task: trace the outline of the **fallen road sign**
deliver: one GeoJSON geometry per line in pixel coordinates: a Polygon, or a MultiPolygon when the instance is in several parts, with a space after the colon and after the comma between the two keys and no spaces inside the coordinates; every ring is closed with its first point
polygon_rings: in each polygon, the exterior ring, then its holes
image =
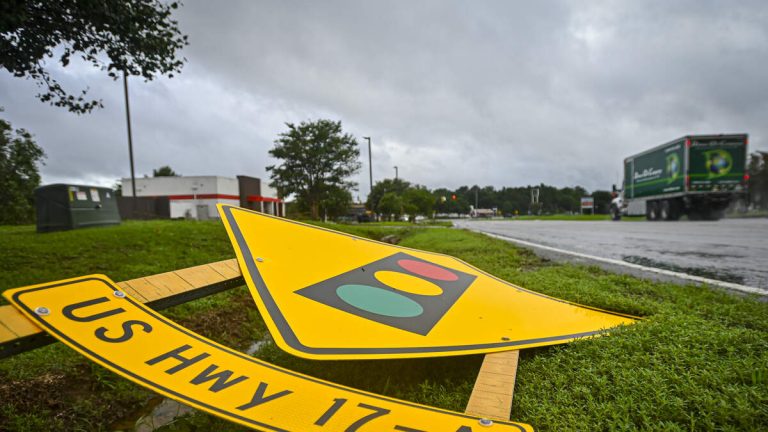
{"type": "Polygon", "coordinates": [[[488,420],[364,392],[290,371],[243,354],[213,342],[163,317],[127,294],[105,276],[92,275],[73,279],[5,291],[3,295],[35,323],[61,341],[93,361],[130,380],[170,398],[242,425],[267,431],[386,431],[417,432],[434,431],[469,432],[482,430],[509,431],[534,431],[529,425],[508,422],[488,420]]]}
{"type": "Polygon", "coordinates": [[[314,359],[356,359],[426,357],[497,352],[564,343],[579,338],[603,334],[607,329],[636,322],[634,317],[573,304],[510,284],[450,256],[400,247],[227,205],[217,206],[234,247],[243,276],[278,346],[296,356],[314,359]]]}

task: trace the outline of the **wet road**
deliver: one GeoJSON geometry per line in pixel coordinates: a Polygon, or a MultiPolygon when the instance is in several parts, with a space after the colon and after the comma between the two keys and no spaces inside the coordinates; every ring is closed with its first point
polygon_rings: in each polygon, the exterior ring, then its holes
{"type": "Polygon", "coordinates": [[[727,219],[715,222],[644,222],[578,221],[488,221],[468,220],[454,221],[455,226],[491,233],[555,248],[652,267],[759,288],[768,294],[768,218],[753,219],[727,219]]]}

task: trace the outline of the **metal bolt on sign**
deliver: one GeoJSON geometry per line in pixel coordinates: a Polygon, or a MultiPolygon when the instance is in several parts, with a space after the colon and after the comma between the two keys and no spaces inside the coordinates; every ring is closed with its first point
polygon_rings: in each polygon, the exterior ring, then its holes
{"type": "Polygon", "coordinates": [[[479,419],[479,423],[481,426],[488,427],[492,426],[494,422],[492,420],[484,418],[479,419]]]}
{"type": "Polygon", "coordinates": [[[262,262],[265,260],[261,257],[257,257],[256,260],[258,262],[262,262]]]}
{"type": "Polygon", "coordinates": [[[114,291],[113,294],[115,297],[120,298],[124,298],[126,297],[126,293],[122,291],[114,291]]]}
{"type": "Polygon", "coordinates": [[[46,307],[40,306],[35,309],[35,313],[40,316],[46,316],[50,314],[50,310],[46,307]]]}

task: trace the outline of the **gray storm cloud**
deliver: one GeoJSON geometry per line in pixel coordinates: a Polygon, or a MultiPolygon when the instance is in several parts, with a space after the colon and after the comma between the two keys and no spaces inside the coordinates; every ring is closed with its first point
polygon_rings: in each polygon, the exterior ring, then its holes
{"type": "MultiPolygon", "coordinates": [[[[177,14],[182,31],[189,35],[191,45],[183,51],[188,63],[179,77],[149,82],[131,80],[131,99],[138,174],[166,164],[185,174],[252,175],[266,177],[267,152],[284,123],[324,117],[341,120],[350,133],[374,138],[374,179],[393,177],[396,164],[403,178],[429,186],[555,184],[607,189],[615,181],[624,156],[688,133],[749,132],[752,149],[768,147],[768,80],[764,79],[768,58],[768,5],[761,1],[527,2],[218,2],[188,1],[177,14]]],[[[7,111],[2,116],[34,133],[49,155],[43,180],[109,183],[128,174],[127,150],[122,85],[81,64],[55,71],[60,80],[74,90],[88,86],[94,96],[102,97],[107,108],[81,118],[37,101],[35,85],[0,72],[0,103],[7,111]]],[[[368,192],[367,165],[358,177],[361,199],[368,192]]]]}

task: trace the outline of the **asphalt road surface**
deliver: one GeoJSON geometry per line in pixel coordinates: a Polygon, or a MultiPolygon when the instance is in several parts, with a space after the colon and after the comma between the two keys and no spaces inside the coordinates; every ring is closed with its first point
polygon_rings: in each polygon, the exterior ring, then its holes
{"type": "Polygon", "coordinates": [[[676,222],[548,221],[498,221],[464,220],[454,221],[456,226],[494,234],[569,251],[651,267],[758,288],[768,295],[768,218],[750,219],[726,219],[715,222],[702,222],[680,221],[676,222]]]}

